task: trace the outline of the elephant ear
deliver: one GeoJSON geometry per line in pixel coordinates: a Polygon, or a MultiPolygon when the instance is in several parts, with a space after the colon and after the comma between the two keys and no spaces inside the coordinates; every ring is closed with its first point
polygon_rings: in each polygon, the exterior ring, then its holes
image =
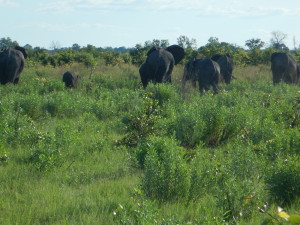
{"type": "Polygon", "coordinates": [[[166,50],[170,52],[173,56],[175,61],[175,65],[179,63],[184,57],[185,53],[183,48],[181,46],[177,45],[172,45],[166,48],[166,50]]]}
{"type": "Polygon", "coordinates": [[[21,51],[24,56],[25,60],[28,56],[25,49],[25,48],[18,46],[16,46],[15,49],[19,51],[21,51]]]}
{"type": "Polygon", "coordinates": [[[152,52],[157,51],[160,49],[161,49],[161,48],[157,46],[153,46],[147,53],[147,56],[149,56],[152,52]]]}

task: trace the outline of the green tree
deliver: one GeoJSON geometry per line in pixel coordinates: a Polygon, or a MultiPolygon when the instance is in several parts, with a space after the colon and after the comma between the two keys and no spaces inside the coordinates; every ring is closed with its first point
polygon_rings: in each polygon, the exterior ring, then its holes
{"type": "Polygon", "coordinates": [[[279,31],[275,31],[271,32],[271,34],[272,36],[270,41],[273,48],[274,47],[276,50],[287,51],[289,50],[287,46],[286,46],[284,42],[287,37],[287,34],[285,34],[279,31]]]}
{"type": "Polygon", "coordinates": [[[19,45],[18,42],[10,40],[12,39],[8,37],[6,38],[1,38],[0,41],[0,49],[12,47],[18,46],[19,45]]]}
{"type": "Polygon", "coordinates": [[[76,43],[72,45],[72,49],[75,51],[80,51],[81,48],[79,44],[76,43]]]}
{"type": "Polygon", "coordinates": [[[261,39],[255,39],[254,38],[247,40],[245,43],[245,45],[251,50],[256,49],[260,49],[265,46],[265,42],[261,41],[261,39]]]}
{"type": "Polygon", "coordinates": [[[135,48],[134,48],[131,50],[130,50],[129,54],[131,58],[132,62],[132,64],[140,66],[145,60],[146,58],[146,53],[147,49],[146,49],[139,44],[136,44],[135,48]]]}
{"type": "Polygon", "coordinates": [[[146,41],[144,45],[145,50],[146,49],[149,49],[154,46],[156,46],[160,47],[165,48],[169,46],[169,42],[168,40],[164,40],[154,39],[151,41],[146,41]]]}
{"type": "Polygon", "coordinates": [[[185,49],[195,49],[197,48],[197,44],[196,39],[191,38],[193,39],[191,39],[186,36],[183,36],[183,35],[179,37],[178,36],[177,41],[178,45],[185,49]]]}
{"type": "Polygon", "coordinates": [[[264,47],[265,43],[259,39],[254,39],[254,38],[246,41],[245,44],[249,49],[250,51],[248,52],[249,58],[249,64],[254,65],[262,64],[264,60],[263,59],[263,50],[260,49],[263,47],[264,47]]]}

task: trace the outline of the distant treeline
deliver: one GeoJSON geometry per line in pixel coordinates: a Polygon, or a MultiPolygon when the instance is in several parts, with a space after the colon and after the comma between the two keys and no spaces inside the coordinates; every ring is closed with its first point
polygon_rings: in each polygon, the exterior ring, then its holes
{"type": "MultiPolygon", "coordinates": [[[[27,66],[38,64],[47,65],[55,67],[75,63],[82,63],[86,66],[92,68],[96,66],[99,62],[113,66],[125,63],[140,66],[146,58],[147,51],[153,46],[166,47],[170,45],[169,40],[155,40],[145,42],[144,45],[140,44],[136,44],[133,48],[120,47],[116,48],[108,47],[103,48],[90,45],[82,47],[77,44],[73,44],[72,47],[66,48],[61,48],[54,45],[51,50],[38,47],[33,47],[28,44],[23,46],[27,51],[28,55],[27,66]]],[[[209,39],[207,44],[198,48],[195,39],[191,39],[185,36],[181,36],[177,39],[177,43],[170,43],[181,45],[185,50],[185,59],[180,63],[184,64],[191,58],[209,58],[215,54],[229,54],[233,56],[236,65],[251,65],[268,64],[272,53],[278,51],[290,53],[300,63],[300,51],[296,49],[291,51],[283,43],[274,43],[268,47],[265,47],[265,43],[259,39],[250,39],[245,42],[246,49],[236,45],[225,42],[219,42],[218,38],[212,37],[209,39]]],[[[9,38],[0,38],[0,49],[19,45],[17,41],[13,41],[9,38]]]]}

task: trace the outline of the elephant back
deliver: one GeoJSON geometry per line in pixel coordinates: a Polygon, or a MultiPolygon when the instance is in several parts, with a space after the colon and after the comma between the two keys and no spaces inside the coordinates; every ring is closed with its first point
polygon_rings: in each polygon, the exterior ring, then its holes
{"type": "Polygon", "coordinates": [[[166,50],[172,54],[174,58],[175,62],[175,65],[179,63],[184,57],[185,53],[183,48],[181,46],[177,45],[172,45],[166,48],[166,50]]]}
{"type": "Polygon", "coordinates": [[[279,68],[286,69],[289,63],[289,57],[286,53],[276,52],[274,53],[272,53],[271,58],[271,68],[274,69],[279,68]]]}
{"type": "Polygon", "coordinates": [[[216,54],[212,56],[211,59],[217,62],[222,56],[221,54],[216,54]]]}
{"type": "Polygon", "coordinates": [[[147,53],[147,57],[148,56],[153,52],[156,51],[159,51],[161,48],[157,46],[154,46],[150,49],[149,50],[147,53]]]}
{"type": "Polygon", "coordinates": [[[77,85],[77,81],[79,76],[78,75],[73,73],[69,71],[68,71],[63,74],[63,78],[62,80],[65,84],[65,86],[70,88],[78,86],[77,85]]]}

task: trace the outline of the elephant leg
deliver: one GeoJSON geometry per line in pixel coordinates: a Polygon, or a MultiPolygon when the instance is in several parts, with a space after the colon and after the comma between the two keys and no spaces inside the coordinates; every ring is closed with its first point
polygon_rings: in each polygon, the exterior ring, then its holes
{"type": "Polygon", "coordinates": [[[283,81],[289,84],[293,83],[293,78],[292,80],[291,73],[290,75],[287,71],[283,76],[283,81]]]}
{"type": "Polygon", "coordinates": [[[196,79],[193,78],[192,81],[192,87],[195,88],[196,86],[196,79]]]}
{"type": "Polygon", "coordinates": [[[174,66],[175,65],[171,64],[170,63],[169,68],[167,71],[166,76],[166,82],[172,83],[171,82],[171,76],[174,66]]]}
{"type": "Polygon", "coordinates": [[[141,81],[142,81],[143,88],[146,88],[148,84],[149,81],[148,76],[143,75],[139,76],[141,77],[141,81]]]}
{"type": "Polygon", "coordinates": [[[166,71],[164,67],[162,66],[160,66],[156,72],[155,77],[155,78],[154,82],[161,83],[164,81],[166,81],[165,71],[166,71]]]}
{"type": "Polygon", "coordinates": [[[16,78],[15,78],[13,82],[14,84],[18,84],[19,80],[19,77],[18,77],[16,78]]]}
{"type": "Polygon", "coordinates": [[[205,94],[204,93],[205,86],[201,83],[199,81],[199,90],[201,95],[205,94]]]}
{"type": "Polygon", "coordinates": [[[218,88],[217,84],[214,82],[213,81],[212,85],[214,93],[215,94],[217,94],[219,89],[218,88]]]}

